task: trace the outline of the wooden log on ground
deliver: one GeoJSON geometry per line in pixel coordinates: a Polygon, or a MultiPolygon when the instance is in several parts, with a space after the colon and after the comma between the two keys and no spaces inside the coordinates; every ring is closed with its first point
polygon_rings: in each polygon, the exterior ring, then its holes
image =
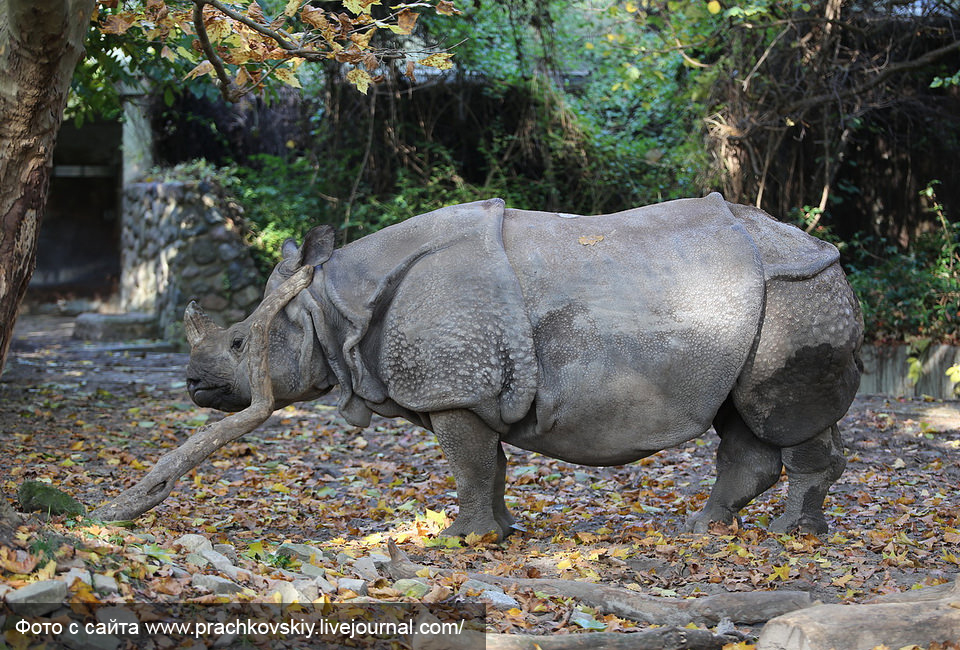
{"type": "Polygon", "coordinates": [[[278,312],[312,281],[314,269],[308,265],[300,269],[264,299],[251,316],[251,327],[247,359],[252,401],[250,406],[215,423],[203,426],[182,445],[162,456],[144,478],[109,502],[100,506],[91,513],[91,517],[102,521],[129,520],[135,518],[163,501],[171,492],[179,478],[198,465],[212,453],[229,442],[249,433],[268,419],[274,410],[273,392],[269,374],[268,336],[271,323],[278,312]]]}
{"type": "MultiPolygon", "coordinates": [[[[574,598],[585,604],[611,614],[641,623],[681,627],[690,623],[698,625],[714,625],[724,618],[730,618],[734,623],[749,624],[760,623],[795,610],[811,606],[812,600],[806,591],[761,591],[720,594],[694,599],[672,598],[645,595],[619,587],[587,582],[558,579],[533,579],[496,576],[479,573],[466,573],[469,578],[495,585],[527,587],[550,594],[574,598]]],[[[391,539],[387,545],[391,560],[385,569],[394,579],[415,577],[424,573],[451,575],[451,571],[445,571],[413,563],[391,539]]]]}
{"type": "MultiPolygon", "coordinates": [[[[721,650],[725,644],[737,642],[735,637],[715,634],[707,630],[687,629],[676,627],[663,627],[655,629],[620,633],[589,632],[578,634],[540,635],[488,633],[468,631],[458,634],[414,634],[410,640],[412,650],[591,650],[598,647],[607,650],[721,650]]],[[[437,621],[430,613],[425,613],[417,619],[417,630],[421,623],[437,621]]]]}
{"type": "Polygon", "coordinates": [[[771,620],[765,625],[756,646],[757,650],[861,650],[870,650],[878,646],[898,648],[916,645],[925,648],[933,643],[960,642],[960,583],[955,583],[949,591],[937,590],[944,596],[935,600],[915,600],[903,602],[882,602],[874,604],[839,605],[821,605],[790,613],[771,620]]]}

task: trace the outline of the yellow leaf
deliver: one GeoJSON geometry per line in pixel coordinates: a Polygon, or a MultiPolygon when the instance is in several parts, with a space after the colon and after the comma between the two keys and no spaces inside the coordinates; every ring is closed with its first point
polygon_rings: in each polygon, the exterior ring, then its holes
{"type": "Polygon", "coordinates": [[[593,235],[591,236],[581,236],[578,240],[581,245],[592,246],[604,240],[604,235],[593,235]]]}
{"type": "MultiPolygon", "coordinates": [[[[201,62],[193,69],[185,75],[184,79],[191,79],[208,74],[213,74],[214,68],[211,62],[207,60],[201,62]]],[[[107,464],[111,464],[109,460],[107,464]]],[[[116,464],[120,464],[118,460],[116,464]]]]}
{"type": "Polygon", "coordinates": [[[475,546],[483,541],[483,536],[477,533],[471,532],[465,538],[465,544],[469,546],[475,546]]]}
{"type": "Polygon", "coordinates": [[[584,47],[588,50],[593,50],[595,47],[593,43],[591,42],[586,42],[584,47]]]}
{"type": "MultiPolygon", "coordinates": [[[[280,483],[274,483],[270,489],[274,491],[286,494],[291,492],[290,488],[280,483]]],[[[274,72],[280,78],[279,72],[282,70],[280,68],[274,72]]],[[[292,74],[292,71],[286,70],[289,72],[292,74]]]]}
{"type": "Polygon", "coordinates": [[[715,15],[719,13],[722,9],[720,2],[716,0],[712,0],[707,3],[707,8],[710,13],[715,15]]]}
{"type": "Polygon", "coordinates": [[[302,0],[288,0],[284,10],[284,14],[289,17],[294,16],[299,8],[302,0]]]}
{"type": "Polygon", "coordinates": [[[42,568],[38,570],[36,576],[38,580],[46,580],[53,579],[56,573],[57,563],[53,560],[49,560],[42,568]]]}
{"type": "Polygon", "coordinates": [[[788,564],[785,564],[781,566],[774,566],[772,571],[767,580],[771,581],[778,579],[785,581],[789,579],[790,568],[788,564]]]}
{"type": "MultiPolygon", "coordinates": [[[[302,87],[295,73],[291,68],[281,67],[274,70],[274,76],[285,84],[295,88],[300,88],[302,87]]],[[[290,492],[288,488],[286,492],[290,492]]]]}
{"type": "Polygon", "coordinates": [[[215,43],[219,43],[231,35],[232,31],[230,23],[225,20],[216,20],[206,24],[206,31],[211,41],[215,43]]]}
{"type": "Polygon", "coordinates": [[[566,559],[561,560],[557,563],[556,567],[559,571],[563,571],[572,568],[572,563],[569,558],[564,558],[566,559]]]}
{"type": "Polygon", "coordinates": [[[366,14],[369,13],[369,7],[380,4],[380,0],[346,0],[342,3],[347,9],[356,15],[366,14]]]}
{"type": "Polygon", "coordinates": [[[454,56],[450,53],[436,53],[418,61],[422,65],[436,68],[440,70],[445,70],[450,69],[454,66],[450,59],[454,56]]]}
{"type": "Polygon", "coordinates": [[[627,2],[625,5],[625,10],[629,13],[635,13],[638,9],[637,5],[635,3],[631,2],[627,2]]]}
{"type": "Polygon", "coordinates": [[[446,514],[440,511],[434,511],[428,508],[425,511],[425,516],[427,520],[436,524],[442,527],[446,527],[449,525],[450,521],[446,514]]]}
{"type": "Polygon", "coordinates": [[[176,55],[173,50],[171,50],[168,46],[164,45],[161,50],[160,56],[172,62],[176,61],[176,55]]]}

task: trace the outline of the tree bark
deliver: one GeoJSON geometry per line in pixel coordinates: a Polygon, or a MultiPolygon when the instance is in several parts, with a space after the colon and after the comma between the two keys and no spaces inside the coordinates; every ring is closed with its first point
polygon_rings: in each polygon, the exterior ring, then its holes
{"type": "Polygon", "coordinates": [[[87,31],[95,0],[0,0],[0,371],[4,366],[18,310],[35,266],[37,242],[41,218],[46,204],[53,149],[66,101],[73,70],[83,53],[83,38],[87,31]]]}

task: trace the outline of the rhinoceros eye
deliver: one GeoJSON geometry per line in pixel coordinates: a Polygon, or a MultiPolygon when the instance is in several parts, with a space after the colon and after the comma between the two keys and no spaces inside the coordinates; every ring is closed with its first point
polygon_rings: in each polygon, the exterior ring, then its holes
{"type": "Polygon", "coordinates": [[[243,346],[244,342],[244,337],[237,337],[232,340],[231,346],[231,350],[237,352],[241,350],[243,346]]]}

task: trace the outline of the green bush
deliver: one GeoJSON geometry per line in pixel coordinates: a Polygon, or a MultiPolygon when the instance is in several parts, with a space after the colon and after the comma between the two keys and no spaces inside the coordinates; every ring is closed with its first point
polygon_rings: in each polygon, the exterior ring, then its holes
{"type": "Polygon", "coordinates": [[[251,157],[251,166],[235,166],[224,170],[220,177],[225,187],[244,208],[244,218],[248,242],[253,248],[256,261],[261,272],[268,273],[280,259],[282,245],[289,237],[301,242],[304,235],[313,226],[325,223],[335,224],[337,216],[321,190],[318,180],[321,171],[313,161],[303,157],[287,160],[278,156],[261,154],[251,157]]]}
{"type": "Polygon", "coordinates": [[[936,200],[932,185],[922,192],[932,203],[931,211],[937,216],[939,227],[918,237],[909,251],[904,251],[894,244],[870,238],[856,238],[847,245],[845,252],[852,260],[846,264],[850,283],[860,299],[863,310],[867,340],[879,342],[905,341],[916,338],[947,343],[957,343],[960,339],[960,230],[960,224],[948,221],[936,200]]]}

